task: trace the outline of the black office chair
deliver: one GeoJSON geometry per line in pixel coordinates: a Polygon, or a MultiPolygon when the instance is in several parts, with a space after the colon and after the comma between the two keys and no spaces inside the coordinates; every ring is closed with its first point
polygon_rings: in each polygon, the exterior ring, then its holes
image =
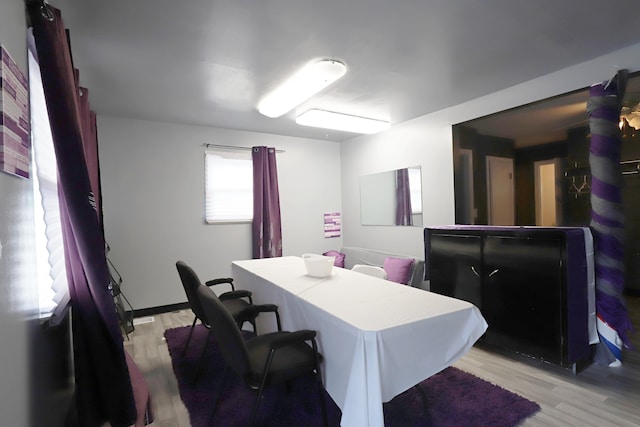
{"type": "Polygon", "coordinates": [[[211,418],[214,417],[218,401],[224,388],[224,384],[230,370],[239,375],[250,389],[257,392],[249,426],[254,424],[259,404],[266,386],[287,381],[312,372],[315,374],[320,401],[324,427],[328,425],[326,405],[320,370],[322,356],[318,353],[315,338],[316,332],[312,330],[302,330],[294,332],[280,331],[261,335],[244,340],[237,324],[211,289],[201,285],[197,290],[204,311],[211,322],[211,327],[226,364],[224,373],[214,400],[211,418]]]}
{"type": "MultiPolygon", "coordinates": [[[[261,312],[275,312],[278,329],[281,329],[280,320],[276,305],[270,304],[254,305],[251,296],[251,292],[246,290],[234,290],[232,278],[223,278],[206,281],[206,287],[227,283],[231,285],[232,291],[226,292],[217,297],[211,290],[215,298],[219,300],[230,314],[240,329],[245,322],[251,322],[254,331],[257,335],[257,329],[255,320],[261,312]]],[[[202,286],[200,279],[192,268],[182,261],[177,261],[176,267],[185,291],[191,309],[195,315],[182,356],[186,354],[196,323],[199,320],[209,331],[199,362],[197,372],[199,372],[206,349],[206,345],[211,334],[211,322],[202,308],[197,292],[198,287],[202,286]]]]}

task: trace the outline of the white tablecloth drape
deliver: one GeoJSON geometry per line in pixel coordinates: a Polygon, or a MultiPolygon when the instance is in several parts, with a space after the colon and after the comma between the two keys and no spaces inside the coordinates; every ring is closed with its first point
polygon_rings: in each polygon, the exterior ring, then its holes
{"type": "MultiPolygon", "coordinates": [[[[447,367],[464,355],[484,332],[487,325],[479,310],[470,303],[336,267],[329,278],[308,277],[302,259],[297,256],[256,260],[234,261],[232,267],[236,288],[252,290],[255,303],[269,303],[278,304],[284,330],[316,329],[319,348],[324,357],[323,372],[325,388],[342,411],[341,426],[383,426],[383,403],[447,367]]],[[[259,333],[275,330],[275,322],[267,314],[259,317],[259,333]]]]}

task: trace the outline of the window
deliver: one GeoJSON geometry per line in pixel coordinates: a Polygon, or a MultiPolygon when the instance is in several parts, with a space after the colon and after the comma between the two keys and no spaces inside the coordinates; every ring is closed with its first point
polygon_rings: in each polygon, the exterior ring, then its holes
{"type": "Polygon", "coordinates": [[[205,154],[205,219],[207,223],[226,222],[247,222],[253,220],[253,168],[251,156],[251,151],[237,150],[207,150],[205,154]]]}
{"type": "Polygon", "coordinates": [[[57,314],[62,313],[67,306],[69,300],[68,287],[59,204],[58,199],[57,165],[39,66],[30,45],[28,54],[29,84],[31,119],[32,164],[33,170],[32,178],[34,198],[36,245],[36,261],[39,301],[39,313],[41,317],[52,317],[53,324],[57,314]]]}

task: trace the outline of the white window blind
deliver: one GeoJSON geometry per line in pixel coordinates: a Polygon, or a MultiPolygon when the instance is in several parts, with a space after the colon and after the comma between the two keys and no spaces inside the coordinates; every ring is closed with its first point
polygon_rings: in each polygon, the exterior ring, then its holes
{"type": "Polygon", "coordinates": [[[242,222],[251,221],[253,217],[253,168],[250,150],[238,150],[230,151],[222,150],[206,150],[205,155],[205,219],[207,223],[226,222],[242,222]]]}
{"type": "Polygon", "coordinates": [[[31,125],[32,159],[33,172],[32,178],[34,197],[36,244],[36,264],[39,293],[39,309],[41,317],[53,316],[51,321],[55,323],[56,315],[66,309],[69,301],[68,287],[58,195],[57,168],[56,159],[39,66],[31,50],[29,50],[29,82],[31,125]]]}

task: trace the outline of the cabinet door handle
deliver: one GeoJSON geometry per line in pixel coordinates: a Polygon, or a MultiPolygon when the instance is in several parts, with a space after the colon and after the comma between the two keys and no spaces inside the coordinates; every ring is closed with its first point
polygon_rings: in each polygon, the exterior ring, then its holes
{"type": "Polygon", "coordinates": [[[480,277],[480,275],[477,271],[474,266],[472,266],[470,267],[473,273],[478,277],[480,277]]]}
{"type": "Polygon", "coordinates": [[[499,272],[499,269],[496,269],[492,271],[488,276],[488,277],[492,277],[494,275],[499,272]]]}

